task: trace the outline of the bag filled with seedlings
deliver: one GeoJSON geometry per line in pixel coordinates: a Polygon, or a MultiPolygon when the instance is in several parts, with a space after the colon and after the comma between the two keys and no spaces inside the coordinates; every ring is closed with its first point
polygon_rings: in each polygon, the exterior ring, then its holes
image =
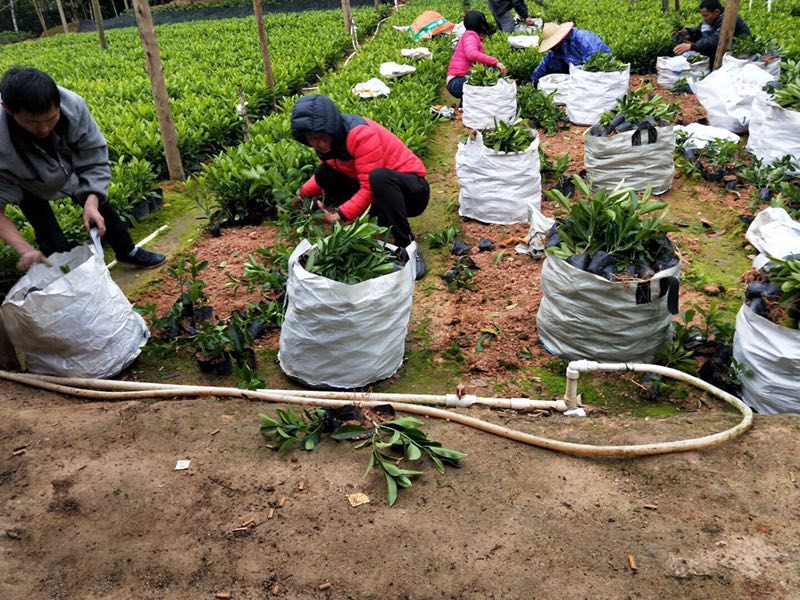
{"type": "Polygon", "coordinates": [[[605,361],[650,361],[660,347],[672,340],[672,316],[678,312],[680,265],[676,250],[666,233],[677,230],[666,223],[664,213],[665,203],[652,200],[647,190],[641,197],[631,190],[599,190],[593,194],[588,184],[576,175],[573,179],[580,197],[572,203],[557,190],[546,193],[564,208],[547,237],[547,252],[541,280],[543,295],[537,317],[538,337],[548,351],[567,359],[589,359],[605,361]]]}
{"type": "Polygon", "coordinates": [[[670,90],[680,79],[701,79],[710,73],[710,63],[709,58],[701,54],[694,52],[688,52],[680,56],[665,57],[667,56],[658,57],[656,65],[658,77],[657,78],[657,85],[670,90]]]}
{"type": "Polygon", "coordinates": [[[781,74],[781,55],[785,50],[772,39],[755,35],[750,36],[738,36],[734,38],[731,50],[723,56],[722,66],[732,65],[739,66],[750,64],[754,65],[768,73],[775,79],[779,78],[781,74]]]}
{"type": "Polygon", "coordinates": [[[462,99],[463,115],[462,121],[464,126],[474,129],[490,129],[495,127],[495,122],[513,123],[517,110],[517,87],[514,81],[502,77],[500,72],[493,68],[483,65],[477,65],[469,72],[464,86],[462,99]]]}
{"type": "Polygon", "coordinates": [[[349,224],[335,223],[331,235],[312,244],[304,239],[290,256],[285,315],[281,331],[278,357],[281,367],[287,375],[311,386],[349,389],[364,386],[393,375],[402,365],[414,286],[416,245],[412,243],[408,248],[398,248],[375,238],[386,237],[388,230],[378,226],[365,215],[349,224]]]}
{"type": "Polygon", "coordinates": [[[678,103],[668,103],[660,96],[654,94],[652,86],[647,85],[629,93],[617,103],[615,107],[602,115],[598,124],[587,130],[584,136],[585,146],[585,168],[594,188],[614,189],[621,184],[640,192],[650,187],[655,194],[665,193],[671,188],[674,175],[675,134],[672,126],[680,110],[678,103]]]}
{"type": "Polygon", "coordinates": [[[743,399],[749,406],[765,414],[790,413],[800,414],[800,281],[800,226],[782,208],[772,207],[760,212],[747,230],[746,238],[760,253],[754,261],[754,269],[743,278],[748,282],[745,292],[745,300],[737,316],[733,352],[739,367],[743,399]]]}
{"type": "Polygon", "coordinates": [[[746,146],[758,158],[769,163],[776,162],[789,155],[798,166],[792,173],[800,176],[800,61],[787,61],[785,69],[779,80],[771,82],[765,86],[764,91],[757,95],[753,103],[749,127],[750,135],[746,146]]]}
{"type": "Polygon", "coordinates": [[[630,65],[620,62],[607,53],[599,52],[591,57],[587,62],[580,66],[570,65],[570,82],[567,92],[566,104],[567,108],[567,116],[572,123],[582,125],[593,125],[597,123],[604,112],[613,108],[617,101],[627,93],[630,77],[630,65]]]}
{"type": "Polygon", "coordinates": [[[487,223],[506,224],[527,222],[530,206],[541,207],[541,183],[538,133],[529,128],[523,120],[514,125],[498,122],[495,130],[491,132],[475,132],[459,144],[456,156],[456,171],[460,188],[459,215],[487,223]]]}

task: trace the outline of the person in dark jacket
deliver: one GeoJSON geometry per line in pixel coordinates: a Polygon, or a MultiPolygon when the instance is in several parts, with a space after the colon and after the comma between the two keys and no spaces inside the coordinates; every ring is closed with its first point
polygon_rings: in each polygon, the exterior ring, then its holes
{"type": "MultiPolygon", "coordinates": [[[[678,37],[685,37],[688,41],[677,44],[672,51],[677,55],[682,54],[691,50],[707,56],[713,61],[717,51],[724,14],[724,10],[719,0],[702,0],[699,6],[699,11],[704,23],[697,27],[680,30],[673,34],[678,37]]],[[[751,35],[751,31],[741,17],[737,15],[734,33],[734,37],[751,35]]]]}
{"type": "MultiPolygon", "coordinates": [[[[420,215],[427,207],[430,191],[424,164],[401,140],[378,123],[357,115],[343,114],[326,95],[313,95],[300,98],[292,109],[291,118],[292,134],[295,140],[314,149],[321,160],[314,174],[300,189],[300,197],[319,198],[316,205],[323,210],[324,222],[352,221],[368,210],[381,226],[389,228],[395,244],[402,247],[408,246],[414,238],[408,218],[420,215]]],[[[416,256],[416,277],[420,280],[426,273],[425,263],[418,249],[416,256]]]]}
{"type": "Polygon", "coordinates": [[[547,54],[531,75],[531,80],[534,84],[538,84],[539,80],[546,75],[557,73],[569,73],[569,66],[574,65],[578,66],[584,63],[595,54],[601,52],[612,53],[609,48],[597,34],[587,30],[576,29],[571,21],[560,24],[554,23],[545,23],[542,32],[543,38],[539,48],[539,52],[547,54]]]}
{"type": "Polygon", "coordinates": [[[46,263],[48,254],[70,250],[70,246],[55,217],[50,201],[67,195],[83,208],[83,220],[87,230],[93,226],[107,239],[114,250],[118,261],[142,268],[152,268],[165,263],[165,256],[135,246],[124,223],[108,202],[108,188],[111,178],[107,143],[81,97],[65,88],[58,87],[50,76],[36,69],[15,67],[7,71],[0,82],[0,95],[2,106],[0,113],[0,238],[19,254],[18,269],[27,270],[33,263],[46,263]],[[34,230],[38,251],[25,240],[4,211],[7,204],[18,204],[34,230]]]}
{"type": "Polygon", "coordinates": [[[509,33],[514,31],[516,25],[514,16],[511,11],[514,10],[527,25],[534,25],[534,19],[530,17],[527,7],[524,0],[488,0],[489,8],[497,23],[499,29],[504,32],[509,33]]]}

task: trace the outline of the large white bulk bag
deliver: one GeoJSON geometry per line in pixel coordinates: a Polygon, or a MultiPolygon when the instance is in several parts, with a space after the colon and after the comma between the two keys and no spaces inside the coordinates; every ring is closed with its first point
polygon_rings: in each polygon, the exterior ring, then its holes
{"type": "Polygon", "coordinates": [[[473,86],[466,82],[463,88],[462,109],[463,107],[462,120],[464,126],[474,129],[493,129],[495,125],[495,120],[510,123],[514,122],[517,110],[517,87],[515,82],[502,77],[494,86],[473,86]]]}
{"type": "Polygon", "coordinates": [[[782,159],[785,155],[790,155],[798,166],[798,170],[793,171],[795,175],[800,175],[800,112],[783,108],[771,99],[767,93],[762,91],[754,98],[749,126],[749,136],[747,147],[755,156],[769,163],[782,159]]]}
{"type": "Polygon", "coordinates": [[[570,74],[571,78],[567,93],[567,116],[572,123],[582,125],[593,125],[599,122],[600,118],[605,111],[613,109],[616,105],[618,100],[627,94],[630,77],[630,65],[626,65],[625,71],[615,72],[586,72],[580,66],[570,65],[570,74]]]}

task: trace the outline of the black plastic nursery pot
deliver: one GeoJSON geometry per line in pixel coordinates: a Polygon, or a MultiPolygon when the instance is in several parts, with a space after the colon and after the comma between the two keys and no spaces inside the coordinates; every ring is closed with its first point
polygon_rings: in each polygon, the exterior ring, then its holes
{"type": "Polygon", "coordinates": [[[146,199],[139,201],[133,205],[132,210],[132,216],[136,221],[140,221],[146,217],[150,212],[150,208],[149,201],[146,199]]]}
{"type": "Polygon", "coordinates": [[[204,373],[223,376],[233,374],[233,363],[231,355],[226,351],[219,355],[210,357],[201,352],[195,353],[195,359],[201,371],[204,373]]]}
{"type": "Polygon", "coordinates": [[[248,366],[251,371],[255,371],[257,366],[257,360],[255,351],[251,348],[245,348],[240,354],[236,356],[236,361],[238,366],[248,366]]]}

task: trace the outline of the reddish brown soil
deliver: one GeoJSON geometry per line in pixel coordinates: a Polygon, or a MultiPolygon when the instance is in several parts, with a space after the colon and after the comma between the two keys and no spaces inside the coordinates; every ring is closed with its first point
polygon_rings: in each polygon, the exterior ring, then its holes
{"type": "MultiPolygon", "coordinates": [[[[233,311],[250,303],[258,302],[262,295],[257,291],[248,291],[241,286],[231,287],[232,278],[242,277],[244,264],[248,261],[248,255],[263,247],[269,247],[276,243],[275,228],[267,225],[260,227],[222,228],[220,237],[202,236],[193,246],[191,252],[198,260],[208,260],[208,266],[197,276],[206,282],[205,291],[209,299],[209,304],[214,307],[216,315],[225,318],[233,311]]],[[[179,293],[178,281],[165,273],[162,282],[140,299],[139,304],[154,303],[160,317],[175,303],[179,293]]]]}

